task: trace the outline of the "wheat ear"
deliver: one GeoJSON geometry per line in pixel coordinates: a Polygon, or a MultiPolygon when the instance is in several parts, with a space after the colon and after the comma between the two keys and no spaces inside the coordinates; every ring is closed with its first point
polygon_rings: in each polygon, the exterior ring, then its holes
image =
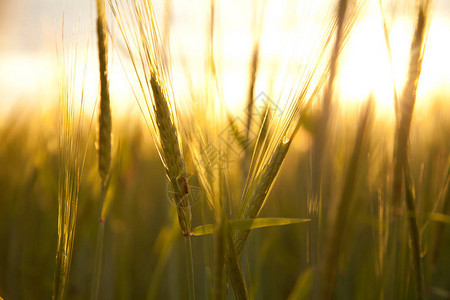
{"type": "MultiPolygon", "coordinates": [[[[263,205],[279,171],[289,148],[290,144],[290,140],[288,141],[283,141],[278,145],[271,158],[263,170],[250,198],[249,198],[248,203],[243,209],[242,217],[244,219],[257,217],[263,205]]],[[[250,231],[249,229],[244,231],[239,231],[236,236],[236,253],[240,254],[244,246],[250,231]]]]}
{"type": "Polygon", "coordinates": [[[155,72],[153,73],[150,81],[154,99],[154,109],[156,122],[159,133],[160,141],[165,163],[166,172],[173,190],[173,199],[177,208],[179,221],[183,234],[189,234],[191,227],[191,211],[189,205],[187,196],[188,192],[186,180],[186,169],[184,160],[179,142],[178,134],[170,112],[168,103],[162,88],[155,72]]]}
{"type": "Polygon", "coordinates": [[[108,76],[108,56],[107,49],[108,45],[106,33],[105,5],[103,0],[97,0],[97,8],[98,12],[97,25],[98,47],[99,55],[100,88],[100,110],[98,122],[99,126],[98,131],[98,170],[102,181],[102,185],[106,185],[107,179],[111,165],[111,141],[112,123],[110,103],[109,85],[108,76]]]}

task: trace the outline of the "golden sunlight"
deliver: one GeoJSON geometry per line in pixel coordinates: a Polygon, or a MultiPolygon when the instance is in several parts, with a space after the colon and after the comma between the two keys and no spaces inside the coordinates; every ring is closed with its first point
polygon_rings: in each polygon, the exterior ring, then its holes
{"type": "MultiPolygon", "coordinates": [[[[404,18],[397,20],[391,27],[389,31],[392,58],[392,62],[390,62],[386,45],[381,16],[363,19],[356,27],[349,40],[347,45],[342,54],[340,64],[340,75],[337,86],[341,100],[346,103],[358,103],[366,99],[370,93],[374,94],[380,111],[393,112],[394,82],[398,93],[400,93],[406,80],[412,31],[410,24],[411,20],[404,18]]],[[[450,61],[445,53],[450,53],[450,40],[442,38],[450,31],[450,23],[444,18],[435,17],[431,23],[428,34],[428,38],[423,60],[422,72],[419,82],[417,102],[420,105],[424,98],[428,98],[442,91],[445,87],[445,83],[450,81],[450,72],[449,67],[450,61]]]]}
{"type": "MultiPolygon", "coordinates": [[[[381,21],[380,23],[378,19],[373,18],[363,21],[357,26],[352,34],[347,46],[342,55],[340,65],[340,75],[337,87],[342,101],[350,103],[363,101],[373,92],[379,105],[386,109],[392,108],[393,98],[393,90],[392,71],[395,75],[395,67],[390,65],[383,34],[381,21]]],[[[407,38],[403,37],[400,44],[409,44],[407,38]]],[[[402,61],[402,67],[406,67],[406,61],[402,61]]]]}

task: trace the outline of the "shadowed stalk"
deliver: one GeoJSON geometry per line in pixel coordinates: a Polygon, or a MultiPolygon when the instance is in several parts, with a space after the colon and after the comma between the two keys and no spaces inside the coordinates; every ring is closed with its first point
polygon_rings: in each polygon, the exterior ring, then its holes
{"type": "Polygon", "coordinates": [[[222,300],[226,299],[226,283],[225,270],[226,242],[226,227],[225,215],[223,210],[223,208],[219,218],[216,218],[215,229],[213,238],[214,238],[214,253],[213,288],[213,299],[222,300]]]}
{"type": "Polygon", "coordinates": [[[313,189],[318,196],[319,185],[321,174],[321,166],[323,158],[323,153],[328,131],[328,123],[330,118],[332,97],[333,89],[337,71],[338,58],[344,34],[344,24],[347,7],[347,0],[340,0],[337,9],[337,23],[336,36],[330,60],[330,71],[327,84],[323,98],[323,103],[321,119],[315,140],[314,149],[315,159],[313,159],[314,168],[313,166],[313,172],[317,172],[313,176],[313,183],[316,187],[313,189]]]}
{"type": "MultiPolygon", "coordinates": [[[[399,100],[399,113],[400,121],[397,118],[394,147],[394,169],[392,187],[392,202],[394,210],[394,214],[398,214],[401,202],[402,190],[402,182],[405,181],[405,189],[406,195],[405,199],[408,210],[408,215],[413,214],[409,218],[409,229],[412,242],[413,241],[412,250],[413,260],[416,266],[414,269],[415,273],[416,285],[418,289],[417,297],[422,300],[423,296],[423,273],[420,264],[420,245],[417,228],[415,207],[413,196],[410,187],[410,178],[404,178],[409,175],[409,168],[407,171],[408,157],[409,138],[413,113],[416,99],[417,88],[422,66],[423,53],[425,44],[425,34],[427,25],[428,9],[429,5],[427,1],[422,1],[420,4],[413,37],[411,44],[408,71],[408,77],[399,100]],[[407,188],[406,183],[409,183],[407,188]]],[[[391,239],[393,244],[398,243],[396,235],[400,234],[400,226],[395,222],[394,235],[391,239]]],[[[398,288],[398,283],[396,283],[394,288],[398,288]]],[[[399,256],[398,252],[393,255],[399,256]]],[[[396,281],[400,280],[397,275],[396,281]]],[[[398,258],[397,261],[402,261],[398,258]]]]}
{"type": "Polygon", "coordinates": [[[321,198],[322,180],[322,168],[328,135],[328,125],[330,117],[332,105],[332,97],[333,89],[338,67],[338,57],[343,43],[345,32],[345,19],[347,8],[347,0],[340,0],[337,9],[337,22],[336,35],[329,63],[329,75],[327,84],[324,91],[321,115],[317,127],[312,148],[311,174],[312,186],[311,196],[308,200],[308,213],[311,218],[310,231],[308,238],[308,243],[310,248],[309,252],[312,265],[318,265],[319,247],[319,222],[320,208],[322,204],[321,198]]]}
{"type": "Polygon", "coordinates": [[[410,50],[408,77],[402,93],[399,100],[400,120],[397,121],[396,138],[394,146],[394,172],[392,192],[392,196],[393,204],[398,207],[401,197],[404,166],[407,160],[408,141],[411,127],[411,123],[416,99],[417,88],[422,66],[423,53],[425,41],[425,33],[427,21],[428,7],[428,3],[426,2],[420,5],[416,23],[415,30],[410,50]]]}
{"type": "Polygon", "coordinates": [[[226,169],[223,161],[218,160],[218,168],[214,171],[217,179],[209,181],[211,186],[214,190],[211,194],[212,211],[214,218],[213,253],[213,281],[212,279],[213,290],[212,299],[227,299],[227,291],[226,287],[228,278],[230,279],[236,299],[248,299],[248,294],[243,271],[240,263],[239,256],[235,249],[232,237],[232,230],[228,219],[226,207],[231,207],[230,199],[231,195],[228,187],[229,183],[227,178],[226,169]]]}
{"type": "Polygon", "coordinates": [[[342,193],[338,200],[336,212],[333,221],[331,222],[329,239],[327,245],[324,263],[322,270],[322,299],[334,299],[336,279],[338,272],[339,260],[342,244],[344,238],[345,232],[348,227],[348,219],[349,209],[354,196],[357,183],[357,177],[360,159],[364,148],[365,142],[369,137],[367,136],[374,113],[374,106],[373,101],[370,97],[359,123],[352,154],[351,154],[348,168],[345,176],[345,180],[342,193]]]}
{"type": "Polygon", "coordinates": [[[97,0],[97,28],[99,67],[100,91],[100,107],[98,121],[98,139],[97,143],[98,151],[98,169],[101,180],[101,189],[100,200],[102,211],[99,220],[95,257],[95,265],[90,298],[93,300],[98,299],[103,255],[103,249],[104,231],[107,209],[105,206],[105,201],[110,173],[111,165],[111,140],[112,124],[109,89],[108,70],[108,51],[107,28],[105,12],[105,4],[104,0],[97,0]]]}
{"type": "Polygon", "coordinates": [[[235,297],[240,300],[248,299],[248,294],[247,289],[245,283],[244,276],[240,262],[239,258],[240,256],[235,247],[231,233],[231,227],[226,225],[225,231],[226,245],[226,261],[229,274],[233,288],[235,293],[235,297]]]}
{"type": "MultiPolygon", "coordinates": [[[[377,217],[378,221],[377,232],[377,264],[376,271],[378,276],[379,282],[378,281],[379,289],[379,295],[382,300],[384,293],[384,278],[383,274],[385,261],[387,239],[389,231],[388,230],[389,219],[388,208],[385,201],[384,196],[385,192],[385,188],[381,189],[381,187],[377,192],[377,211],[378,209],[377,217]]],[[[386,184],[387,179],[384,179],[383,186],[388,186],[387,182],[386,184]]],[[[387,166],[384,166],[384,171],[387,172],[388,168],[387,166]]]]}

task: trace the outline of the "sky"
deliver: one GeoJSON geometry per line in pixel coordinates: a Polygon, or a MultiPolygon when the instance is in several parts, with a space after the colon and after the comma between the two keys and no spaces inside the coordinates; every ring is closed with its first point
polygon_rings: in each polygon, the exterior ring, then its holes
{"type": "MultiPolygon", "coordinates": [[[[64,29],[65,42],[73,41],[76,37],[78,46],[86,44],[87,36],[94,42],[95,1],[21,0],[0,0],[0,75],[0,115],[19,105],[44,107],[52,105],[50,99],[57,100],[58,70],[58,60],[57,55],[61,48],[62,19],[64,19],[64,29]]],[[[380,54],[384,49],[384,37],[380,29],[380,22],[378,0],[368,0],[365,14],[350,39],[348,48],[342,53],[341,70],[343,75],[338,83],[347,101],[364,98],[373,90],[382,106],[390,107],[392,81],[387,75],[391,74],[386,53],[380,54]]],[[[221,13],[217,32],[220,36],[218,53],[222,54],[224,67],[223,78],[226,99],[240,99],[245,92],[247,76],[246,71],[251,46],[252,2],[232,0],[225,5],[218,4],[221,13]]],[[[434,0],[433,5],[433,21],[430,28],[423,72],[422,94],[439,88],[448,87],[450,82],[450,42],[448,38],[450,31],[450,0],[434,0]]],[[[197,16],[205,16],[204,1],[185,1],[173,0],[174,11],[171,19],[174,35],[187,53],[199,52],[199,46],[188,39],[194,31],[203,33],[201,28],[206,22],[197,16]],[[193,13],[197,8],[200,13],[193,13]]],[[[286,0],[269,4],[265,16],[267,22],[270,26],[265,25],[265,55],[270,58],[284,52],[282,41],[288,38],[286,27],[289,21],[282,9],[294,2],[286,0]]],[[[396,82],[400,87],[404,78],[407,53],[409,49],[410,28],[407,26],[415,19],[403,15],[403,11],[397,8],[398,13],[392,18],[391,37],[393,41],[394,71],[396,82]]],[[[113,59],[111,85],[118,110],[125,110],[125,106],[133,105],[127,80],[118,61],[113,59]]],[[[92,49],[88,57],[93,63],[88,63],[87,82],[95,82],[95,53],[92,49]]],[[[262,71],[260,75],[264,86],[270,77],[262,71]]],[[[157,13],[164,8],[160,1],[155,1],[155,9],[157,13]]],[[[387,3],[386,9],[395,11],[395,7],[387,3]]],[[[308,31],[315,32],[312,24],[308,31]]],[[[313,6],[308,12],[315,11],[313,6]]],[[[413,12],[413,5],[408,9],[413,12]]],[[[91,89],[95,91],[95,83],[91,89]]]]}

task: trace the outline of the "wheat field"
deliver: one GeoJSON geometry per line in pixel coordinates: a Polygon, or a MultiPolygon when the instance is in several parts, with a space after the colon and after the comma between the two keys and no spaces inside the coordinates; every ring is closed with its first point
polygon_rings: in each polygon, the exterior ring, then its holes
{"type": "Polygon", "coordinates": [[[125,0],[67,1],[49,11],[50,1],[40,0],[32,4],[25,1],[12,5],[0,0],[0,30],[6,42],[0,44],[0,127],[0,299],[438,299],[450,299],[450,63],[445,35],[450,29],[450,7],[446,1],[410,0],[231,1],[125,0]],[[39,41],[42,51],[30,59],[20,44],[33,41],[31,27],[53,37],[39,41]],[[30,27],[6,30],[14,19],[36,22],[30,27]],[[51,17],[55,26],[43,25],[51,17]]]}

